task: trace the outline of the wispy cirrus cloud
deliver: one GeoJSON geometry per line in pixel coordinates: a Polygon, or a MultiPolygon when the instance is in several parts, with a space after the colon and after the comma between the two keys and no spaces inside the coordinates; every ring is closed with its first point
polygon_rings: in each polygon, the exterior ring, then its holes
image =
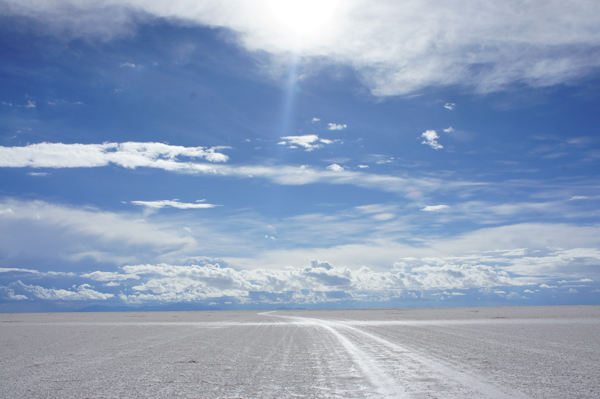
{"type": "Polygon", "coordinates": [[[213,208],[219,206],[219,205],[204,203],[205,200],[199,200],[195,203],[182,203],[175,199],[175,200],[146,201],[131,201],[131,203],[135,205],[142,206],[153,209],[159,209],[169,207],[180,209],[204,209],[213,208]]]}
{"type": "Polygon", "coordinates": [[[451,208],[447,205],[436,205],[432,206],[426,206],[420,210],[427,212],[433,212],[443,210],[451,208]]]}
{"type": "Polygon", "coordinates": [[[139,214],[123,214],[86,207],[78,208],[38,201],[5,200],[0,208],[8,207],[12,212],[0,215],[0,250],[7,261],[18,259],[20,265],[35,264],[45,264],[50,260],[71,265],[81,263],[121,264],[127,262],[146,261],[187,251],[197,247],[198,243],[195,239],[183,233],[174,225],[166,225],[160,222],[139,222],[139,214]]]}
{"type": "Polygon", "coordinates": [[[265,0],[251,2],[236,0],[230,2],[181,0],[170,1],[104,0],[90,3],[77,0],[65,0],[60,2],[4,0],[3,15],[22,16],[38,21],[38,28],[58,35],[70,37],[99,37],[107,41],[114,36],[133,34],[137,25],[155,17],[191,24],[226,28],[236,33],[239,44],[251,52],[260,51],[273,55],[275,59],[294,50],[299,51],[307,60],[316,59],[334,64],[352,65],[376,96],[406,94],[430,86],[462,85],[483,92],[495,91],[517,82],[539,87],[570,81],[589,74],[599,66],[600,31],[598,27],[600,7],[597,2],[582,0],[566,3],[558,0],[534,1],[524,4],[520,2],[489,1],[475,4],[465,0],[452,0],[444,2],[408,0],[400,2],[388,0],[341,2],[333,0],[302,2],[284,2],[265,0]]]}

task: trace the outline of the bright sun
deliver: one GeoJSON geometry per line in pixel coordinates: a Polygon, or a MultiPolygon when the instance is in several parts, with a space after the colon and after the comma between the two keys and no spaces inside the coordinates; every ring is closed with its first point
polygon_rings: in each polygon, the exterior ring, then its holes
{"type": "Polygon", "coordinates": [[[304,42],[313,40],[328,30],[334,22],[335,11],[340,7],[341,0],[276,0],[269,3],[268,7],[272,21],[276,24],[283,34],[290,34],[295,36],[295,38],[304,42]]]}

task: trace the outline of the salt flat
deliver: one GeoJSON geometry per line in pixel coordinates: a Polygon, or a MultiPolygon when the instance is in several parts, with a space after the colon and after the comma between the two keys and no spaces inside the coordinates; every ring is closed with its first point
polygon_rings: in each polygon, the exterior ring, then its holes
{"type": "Polygon", "coordinates": [[[256,312],[172,312],[0,314],[1,364],[0,398],[128,398],[151,397],[212,398],[278,398],[293,397],[328,398],[600,398],[600,306],[573,306],[569,307],[520,307],[360,310],[319,310],[256,312]]]}

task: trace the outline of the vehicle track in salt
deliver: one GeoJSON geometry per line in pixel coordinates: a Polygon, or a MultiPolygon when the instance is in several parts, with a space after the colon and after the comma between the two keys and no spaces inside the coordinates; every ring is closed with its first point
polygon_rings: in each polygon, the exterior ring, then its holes
{"type": "Polygon", "coordinates": [[[523,394],[504,387],[500,388],[485,381],[472,370],[459,370],[446,364],[442,361],[403,346],[375,334],[347,324],[342,321],[325,320],[321,319],[279,315],[275,312],[267,312],[262,315],[284,319],[307,328],[317,328],[324,334],[332,335],[344,349],[346,354],[360,371],[362,375],[371,385],[371,394],[366,393],[366,397],[391,398],[484,398],[496,399],[525,398],[523,394]]]}

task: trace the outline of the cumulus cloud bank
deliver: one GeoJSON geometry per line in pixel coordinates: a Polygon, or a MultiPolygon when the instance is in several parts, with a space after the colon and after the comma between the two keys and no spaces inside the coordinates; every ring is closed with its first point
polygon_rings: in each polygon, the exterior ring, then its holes
{"type": "MultiPolygon", "coordinates": [[[[461,256],[447,257],[400,258],[388,270],[375,270],[364,266],[357,269],[334,265],[330,262],[313,259],[304,267],[238,269],[220,266],[216,263],[185,265],[161,263],[126,265],[109,272],[97,271],[68,276],[64,278],[89,279],[89,283],[76,285],[66,289],[47,288],[40,285],[39,276],[50,275],[31,270],[12,269],[0,270],[9,275],[17,273],[20,279],[0,288],[0,298],[13,301],[32,299],[52,301],[102,301],[110,299],[130,303],[198,301],[221,298],[228,298],[238,303],[281,303],[290,302],[310,304],[343,300],[387,301],[394,298],[415,296],[414,291],[421,291],[421,295],[461,296],[465,293],[446,291],[478,289],[482,293],[499,295],[508,299],[528,299],[510,291],[510,287],[525,286],[551,290],[561,289],[556,285],[552,285],[551,280],[563,274],[580,287],[593,283],[593,279],[577,277],[592,273],[600,260],[600,251],[595,248],[576,248],[568,250],[541,251],[523,248],[512,250],[496,250],[468,253],[461,256]],[[36,275],[34,284],[23,283],[24,273],[36,275]],[[92,287],[95,282],[102,283],[103,291],[92,287]],[[430,293],[437,290],[447,292],[430,293]]],[[[537,292],[529,289],[522,292],[533,294],[537,292]]],[[[568,285],[563,291],[573,287],[568,285]]]]}
{"type": "Polygon", "coordinates": [[[261,292],[271,294],[289,293],[299,303],[306,303],[331,300],[327,293],[346,293],[343,298],[358,298],[362,297],[388,299],[392,296],[401,294],[405,290],[464,289],[475,287],[491,287],[518,284],[507,273],[486,265],[460,265],[454,264],[413,266],[403,262],[397,263],[391,271],[379,272],[364,267],[357,271],[353,271],[345,267],[335,267],[331,263],[314,259],[309,266],[300,269],[288,268],[281,270],[262,269],[248,270],[237,270],[216,264],[184,266],[164,264],[122,266],[123,274],[90,273],[85,276],[97,281],[121,281],[137,277],[143,281],[132,287],[134,293],[120,298],[128,302],[137,302],[155,300],[172,302],[196,300],[226,296],[235,297],[242,302],[253,302],[252,293],[261,292]],[[326,294],[315,296],[314,293],[326,294]],[[309,295],[302,291],[310,291],[309,295]]]}
{"type": "Polygon", "coordinates": [[[83,284],[79,286],[74,286],[72,290],[63,289],[47,288],[37,285],[26,285],[19,280],[6,286],[0,286],[0,292],[4,291],[7,299],[20,300],[29,299],[28,293],[36,298],[44,300],[76,301],[97,300],[105,300],[114,297],[114,294],[100,292],[95,290],[88,284],[83,284]],[[15,291],[20,293],[15,295],[15,291]]]}
{"type": "MultiPolygon", "coordinates": [[[[227,28],[236,33],[239,44],[251,51],[263,51],[278,57],[295,50],[308,61],[315,59],[354,67],[376,96],[406,94],[431,85],[465,85],[481,92],[494,91],[516,82],[537,86],[554,85],[584,76],[600,66],[600,3],[584,0],[566,2],[558,0],[537,0],[526,2],[448,0],[444,2],[429,0],[366,0],[348,1],[326,0],[298,0],[216,1],[173,0],[168,2],[152,0],[100,0],[92,2],[77,0],[50,1],[46,0],[4,0],[0,12],[5,15],[25,16],[36,20],[42,29],[59,35],[73,37],[97,37],[108,40],[115,36],[134,33],[138,23],[157,17],[190,24],[227,28]]],[[[450,109],[454,104],[449,103],[445,106],[450,109]]]]}

